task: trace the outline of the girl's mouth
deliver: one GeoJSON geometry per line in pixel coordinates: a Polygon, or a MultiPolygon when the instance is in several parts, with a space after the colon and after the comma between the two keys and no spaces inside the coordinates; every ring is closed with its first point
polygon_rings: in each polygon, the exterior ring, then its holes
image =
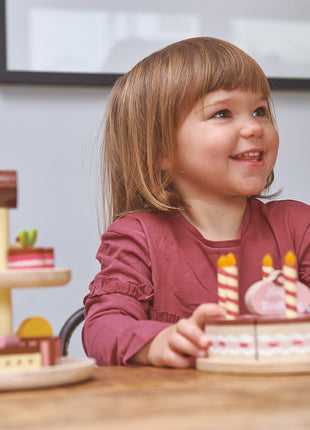
{"type": "Polygon", "coordinates": [[[238,161],[246,161],[257,162],[262,160],[263,158],[263,152],[261,151],[249,151],[251,152],[246,152],[233,156],[229,157],[231,158],[238,161]]]}

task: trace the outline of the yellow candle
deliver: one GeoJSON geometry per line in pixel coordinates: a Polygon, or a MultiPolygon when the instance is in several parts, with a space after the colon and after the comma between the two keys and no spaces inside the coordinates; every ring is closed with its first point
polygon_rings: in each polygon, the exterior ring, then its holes
{"type": "Polygon", "coordinates": [[[235,256],[231,252],[227,256],[226,261],[227,265],[225,269],[227,278],[226,293],[226,299],[227,319],[236,319],[239,314],[239,290],[238,273],[238,269],[237,269],[235,256]]]}
{"type": "Polygon", "coordinates": [[[226,309],[226,273],[225,268],[227,264],[226,263],[226,258],[224,255],[220,255],[222,256],[218,259],[218,269],[217,273],[218,289],[218,302],[220,306],[226,309]]]}
{"type": "Polygon", "coordinates": [[[272,257],[268,254],[266,254],[263,259],[262,264],[262,277],[263,279],[267,279],[272,273],[274,270],[273,266],[273,262],[272,257]]]}

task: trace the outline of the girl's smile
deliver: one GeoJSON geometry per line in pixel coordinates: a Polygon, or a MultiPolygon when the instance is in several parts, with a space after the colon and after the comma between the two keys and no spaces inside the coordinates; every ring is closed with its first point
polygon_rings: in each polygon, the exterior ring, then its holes
{"type": "Polygon", "coordinates": [[[244,162],[246,161],[254,163],[257,165],[259,165],[255,163],[261,162],[262,165],[264,152],[262,151],[254,151],[252,152],[247,152],[240,154],[232,156],[230,157],[233,159],[237,161],[244,162]]]}
{"type": "Polygon", "coordinates": [[[267,179],[275,164],[278,148],[278,134],[272,122],[269,111],[268,101],[259,94],[248,91],[235,90],[231,91],[219,90],[208,94],[200,103],[195,106],[182,123],[177,134],[176,171],[176,185],[183,198],[216,199],[221,199],[233,196],[247,196],[256,195],[262,192],[266,184],[267,179]]]}

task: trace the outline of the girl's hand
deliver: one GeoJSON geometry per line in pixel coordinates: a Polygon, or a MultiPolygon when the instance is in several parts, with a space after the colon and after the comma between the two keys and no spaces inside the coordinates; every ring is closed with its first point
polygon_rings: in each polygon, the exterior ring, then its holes
{"type": "Polygon", "coordinates": [[[165,366],[179,368],[184,368],[193,367],[195,362],[195,357],[205,357],[209,340],[204,331],[207,318],[214,316],[215,317],[225,316],[225,310],[216,304],[203,304],[198,307],[188,319],[181,319],[176,323],[164,329],[140,351],[134,356],[133,361],[156,366],[165,366]]]}

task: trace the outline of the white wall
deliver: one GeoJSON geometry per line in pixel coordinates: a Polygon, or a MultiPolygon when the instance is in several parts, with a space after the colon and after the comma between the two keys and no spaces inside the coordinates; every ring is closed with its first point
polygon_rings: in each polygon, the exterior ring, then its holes
{"type": "Polygon", "coordinates": [[[278,128],[280,136],[280,143],[279,154],[275,170],[276,176],[276,180],[275,187],[283,187],[282,198],[291,198],[303,201],[310,204],[309,170],[310,142],[309,128],[310,124],[310,91],[297,92],[281,91],[273,92],[273,98],[276,112],[278,128]]]}

